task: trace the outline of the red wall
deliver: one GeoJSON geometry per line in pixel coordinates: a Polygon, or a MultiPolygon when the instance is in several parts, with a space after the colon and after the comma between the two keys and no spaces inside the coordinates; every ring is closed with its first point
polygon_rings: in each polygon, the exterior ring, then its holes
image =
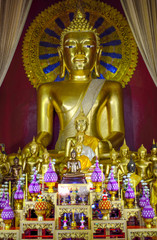
{"type": "MultiPolygon", "coordinates": [[[[37,112],[36,99],[36,90],[31,85],[25,73],[23,66],[21,53],[23,38],[27,28],[33,20],[39,13],[52,4],[58,1],[46,0],[34,0],[31,7],[22,35],[13,59],[7,74],[1,87],[0,88],[0,108],[1,112],[0,117],[0,143],[5,143],[7,153],[16,152],[20,146],[22,149],[27,143],[31,141],[34,135],[36,135],[36,116],[37,112]]],[[[148,72],[140,54],[139,55],[138,65],[135,72],[129,84],[124,90],[124,104],[125,118],[126,140],[131,150],[135,150],[143,143],[149,150],[151,146],[153,137],[157,139],[157,112],[156,114],[157,106],[157,90],[148,72]]],[[[119,0],[105,0],[103,1],[117,8],[121,12],[123,12],[119,0]]],[[[52,145],[53,147],[56,140],[59,126],[57,116],[55,116],[55,136],[52,145]]]]}

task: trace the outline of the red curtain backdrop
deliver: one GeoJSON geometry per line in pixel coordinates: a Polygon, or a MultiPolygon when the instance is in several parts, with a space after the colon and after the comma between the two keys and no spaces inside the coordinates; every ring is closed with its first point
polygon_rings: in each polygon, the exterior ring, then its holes
{"type": "MultiPolygon", "coordinates": [[[[31,7],[22,35],[11,64],[7,74],[1,87],[0,88],[0,142],[5,144],[7,153],[17,152],[19,147],[23,148],[36,134],[37,109],[36,100],[36,90],[31,85],[25,73],[22,60],[22,43],[26,30],[37,15],[46,8],[57,1],[49,0],[34,0],[31,7]]],[[[149,151],[151,147],[153,138],[157,139],[157,95],[157,89],[152,80],[140,54],[139,53],[138,64],[136,70],[131,80],[124,90],[124,105],[126,137],[126,141],[131,150],[137,150],[142,143],[149,151]]],[[[54,138],[50,148],[54,147],[59,129],[57,114],[55,115],[54,133],[54,138]]],[[[118,9],[122,14],[123,11],[119,0],[118,1],[112,0],[103,1],[118,9]]]]}

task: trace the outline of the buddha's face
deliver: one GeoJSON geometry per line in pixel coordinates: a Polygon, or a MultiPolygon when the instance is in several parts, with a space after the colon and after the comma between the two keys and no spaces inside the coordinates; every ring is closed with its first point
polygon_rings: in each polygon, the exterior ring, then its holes
{"type": "Polygon", "coordinates": [[[146,151],[143,151],[143,150],[139,152],[139,156],[142,158],[144,158],[146,155],[146,151]]]}
{"type": "Polygon", "coordinates": [[[110,156],[113,161],[115,161],[117,158],[117,153],[111,153],[110,156]]]}
{"type": "Polygon", "coordinates": [[[152,148],[151,153],[151,154],[156,155],[157,153],[157,148],[152,148]]]}
{"type": "Polygon", "coordinates": [[[79,119],[81,120],[76,121],[76,130],[79,132],[85,132],[87,128],[87,121],[82,119],[83,120],[79,119]]]}
{"type": "Polygon", "coordinates": [[[128,153],[128,150],[126,149],[122,149],[121,152],[121,156],[126,157],[128,153]]]}
{"type": "Polygon", "coordinates": [[[33,145],[30,149],[30,151],[32,155],[36,155],[38,153],[38,149],[37,145],[33,145]]]}
{"type": "Polygon", "coordinates": [[[81,74],[82,71],[87,73],[88,74],[91,72],[94,67],[96,61],[97,51],[97,46],[95,34],[92,32],[82,32],[77,31],[79,32],[72,32],[68,33],[64,36],[63,47],[63,57],[66,67],[70,73],[75,75],[80,74],[81,74]]]}

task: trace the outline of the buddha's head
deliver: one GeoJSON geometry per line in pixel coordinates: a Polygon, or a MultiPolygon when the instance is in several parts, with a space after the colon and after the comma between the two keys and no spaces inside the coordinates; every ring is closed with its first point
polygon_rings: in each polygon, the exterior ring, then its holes
{"type": "Polygon", "coordinates": [[[157,153],[157,146],[154,139],[153,140],[153,145],[152,143],[151,153],[152,155],[156,155],[157,153]]]}
{"type": "Polygon", "coordinates": [[[116,160],[118,156],[118,152],[116,152],[114,148],[113,148],[110,153],[110,158],[112,161],[116,161],[116,160]]]}
{"type": "Polygon", "coordinates": [[[120,148],[120,153],[121,157],[127,157],[129,150],[129,148],[126,144],[126,142],[124,138],[124,143],[123,144],[120,148]]]}
{"type": "Polygon", "coordinates": [[[73,149],[71,153],[71,157],[72,159],[76,159],[76,151],[73,149]]]}
{"type": "Polygon", "coordinates": [[[19,159],[20,158],[16,157],[14,159],[14,164],[17,165],[19,164],[19,159]]]}
{"type": "Polygon", "coordinates": [[[87,131],[88,124],[88,120],[84,113],[82,107],[81,110],[79,114],[75,119],[75,128],[77,131],[77,132],[81,133],[85,133],[86,129],[87,131]]]}
{"type": "Polygon", "coordinates": [[[143,143],[140,148],[138,150],[138,154],[139,158],[145,158],[147,154],[147,150],[143,145],[143,143]]]}
{"type": "Polygon", "coordinates": [[[38,145],[35,140],[35,137],[33,137],[33,140],[30,144],[30,153],[33,155],[37,155],[38,153],[38,149],[39,151],[38,146],[38,145]]]}
{"type": "Polygon", "coordinates": [[[64,29],[64,30],[61,35],[61,45],[58,49],[60,59],[61,69],[61,77],[63,77],[65,73],[65,69],[67,69],[70,74],[70,76],[80,76],[80,78],[85,75],[89,77],[90,76],[93,69],[95,68],[95,72],[98,77],[99,75],[99,66],[101,54],[100,44],[99,37],[96,31],[89,23],[85,18],[85,16],[83,12],[79,9],[76,14],[75,17],[71,23],[68,28],[64,29]]]}

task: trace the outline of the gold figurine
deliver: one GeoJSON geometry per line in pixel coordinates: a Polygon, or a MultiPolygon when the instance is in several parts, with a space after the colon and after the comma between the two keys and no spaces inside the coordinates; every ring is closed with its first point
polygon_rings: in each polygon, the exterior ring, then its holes
{"type": "Polygon", "coordinates": [[[138,175],[144,180],[150,179],[151,175],[152,177],[152,171],[151,173],[152,165],[151,167],[152,163],[151,162],[147,160],[147,150],[143,145],[143,143],[140,148],[138,150],[138,158],[136,162],[136,167],[137,175],[138,175]]]}

